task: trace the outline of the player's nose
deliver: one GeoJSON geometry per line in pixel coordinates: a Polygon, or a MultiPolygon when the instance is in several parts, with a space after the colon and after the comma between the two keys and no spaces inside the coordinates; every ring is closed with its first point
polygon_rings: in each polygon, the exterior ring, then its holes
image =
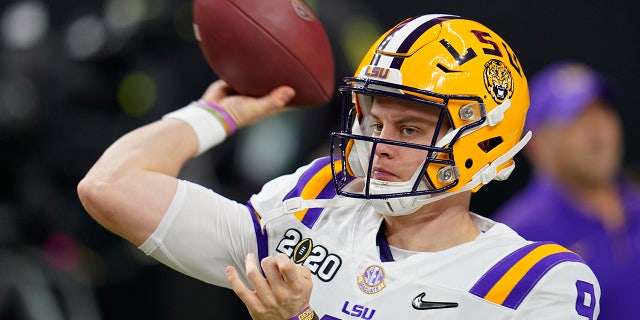
{"type": "Polygon", "coordinates": [[[401,147],[382,142],[378,142],[375,147],[374,153],[376,156],[390,158],[394,158],[397,154],[397,149],[401,147]]]}

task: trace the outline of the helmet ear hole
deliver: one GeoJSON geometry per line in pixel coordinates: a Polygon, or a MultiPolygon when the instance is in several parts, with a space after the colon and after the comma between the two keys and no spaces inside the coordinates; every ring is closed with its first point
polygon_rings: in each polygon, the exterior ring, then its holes
{"type": "Polygon", "coordinates": [[[504,142],[501,136],[497,136],[480,142],[478,144],[479,148],[485,152],[485,153],[489,153],[492,150],[504,142]]]}
{"type": "Polygon", "coordinates": [[[468,158],[465,162],[465,167],[466,169],[470,169],[473,165],[473,160],[470,158],[468,158]]]}

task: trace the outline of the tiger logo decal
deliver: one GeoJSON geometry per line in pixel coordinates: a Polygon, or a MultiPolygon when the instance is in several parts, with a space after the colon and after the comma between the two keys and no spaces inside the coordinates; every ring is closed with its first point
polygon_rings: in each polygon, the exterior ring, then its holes
{"type": "Polygon", "coordinates": [[[506,99],[512,97],[514,90],[514,83],[513,78],[509,69],[501,60],[491,59],[485,65],[483,75],[485,87],[490,94],[494,101],[500,104],[506,99]]]}

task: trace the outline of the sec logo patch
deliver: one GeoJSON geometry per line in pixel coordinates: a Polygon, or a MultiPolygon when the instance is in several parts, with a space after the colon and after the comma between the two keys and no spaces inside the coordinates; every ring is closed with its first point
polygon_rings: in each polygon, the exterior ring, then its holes
{"type": "Polygon", "coordinates": [[[377,265],[372,265],[367,267],[363,274],[358,277],[357,280],[358,286],[360,290],[367,294],[374,294],[379,292],[386,287],[384,282],[385,274],[384,270],[381,266],[377,265]]]}

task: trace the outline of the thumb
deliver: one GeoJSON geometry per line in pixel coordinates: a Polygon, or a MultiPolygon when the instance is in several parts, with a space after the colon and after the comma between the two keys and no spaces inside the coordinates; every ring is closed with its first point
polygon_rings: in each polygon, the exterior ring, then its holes
{"type": "Polygon", "coordinates": [[[295,95],[295,91],[292,87],[286,86],[281,86],[271,91],[271,93],[266,97],[271,97],[269,98],[273,99],[273,103],[278,104],[278,103],[282,105],[283,106],[290,102],[293,98],[295,95]]]}
{"type": "Polygon", "coordinates": [[[274,89],[267,95],[259,99],[258,104],[262,104],[262,110],[265,111],[265,115],[270,115],[279,111],[284,108],[295,95],[294,89],[288,86],[281,86],[274,89]]]}
{"type": "Polygon", "coordinates": [[[227,109],[236,122],[239,127],[243,127],[254,123],[268,116],[284,111],[286,106],[295,95],[294,89],[288,86],[281,86],[272,90],[271,92],[264,96],[259,98],[254,98],[248,103],[243,103],[227,109]]]}

